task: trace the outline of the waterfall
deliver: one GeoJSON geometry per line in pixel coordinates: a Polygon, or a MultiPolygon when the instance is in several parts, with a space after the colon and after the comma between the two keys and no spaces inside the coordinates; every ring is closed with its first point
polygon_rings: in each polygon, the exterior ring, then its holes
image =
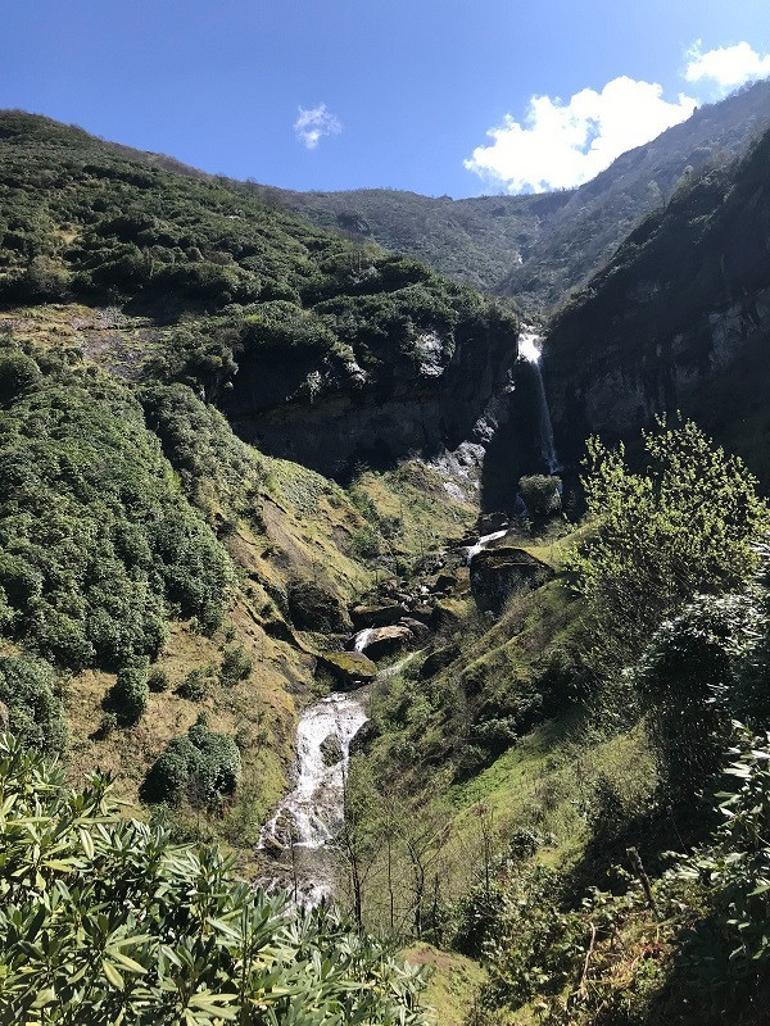
{"type": "Polygon", "coordinates": [[[560,468],[554,438],[553,427],[540,364],[542,352],[542,337],[531,328],[525,327],[519,338],[518,349],[520,358],[524,359],[532,368],[535,380],[535,391],[538,409],[538,431],[541,456],[549,474],[555,474],[560,468]]]}
{"type": "Polygon", "coordinates": [[[274,880],[266,879],[265,883],[281,882],[285,887],[298,886],[296,899],[303,904],[315,905],[332,895],[334,859],[331,852],[324,852],[324,846],[333,840],[342,825],[345,778],[349,761],[351,742],[367,719],[366,705],[370,688],[363,688],[351,693],[333,693],[303,712],[297,728],[297,776],[295,788],[282,799],[274,815],[262,829],[259,849],[273,853],[284,872],[274,880]],[[324,753],[324,743],[334,737],[339,744],[339,758],[329,766],[324,753]]]}
{"type": "Polygon", "coordinates": [[[491,543],[505,537],[508,533],[508,528],[479,537],[474,545],[466,547],[465,551],[466,561],[469,565],[475,555],[488,548],[491,543]]]}
{"type": "MultiPolygon", "coordinates": [[[[343,823],[345,782],[349,763],[351,742],[368,719],[367,707],[372,685],[367,685],[350,692],[333,693],[303,711],[297,727],[297,774],[294,788],[280,802],[273,817],[262,828],[258,849],[269,859],[270,874],[259,880],[268,889],[275,886],[294,891],[297,903],[311,906],[333,898],[336,860],[334,842],[343,823]],[[330,738],[338,743],[337,758],[326,758],[325,747],[330,738]]],[[[421,654],[417,651],[410,653],[393,665],[378,672],[377,681],[388,680],[421,654]]]]}
{"type": "Polygon", "coordinates": [[[373,632],[373,628],[365,628],[357,633],[354,638],[354,651],[358,653],[364,653],[368,645],[373,632]]]}

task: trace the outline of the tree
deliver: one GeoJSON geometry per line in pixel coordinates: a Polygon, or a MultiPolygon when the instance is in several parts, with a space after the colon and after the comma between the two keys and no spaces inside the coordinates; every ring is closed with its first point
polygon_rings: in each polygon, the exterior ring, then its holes
{"type": "Polygon", "coordinates": [[[521,496],[525,504],[530,518],[535,524],[541,524],[562,511],[562,482],[558,476],[537,474],[520,478],[518,485],[521,496]]]}
{"type": "Polygon", "coordinates": [[[768,699],[753,686],[756,667],[766,681],[767,665],[760,658],[760,642],[767,629],[767,619],[753,599],[747,595],[698,596],[680,615],[663,623],[630,676],[647,714],[646,720],[661,768],[661,782],[668,799],[676,803],[690,801],[720,769],[734,737],[734,720],[767,716],[768,699]]]}
{"type": "Polygon", "coordinates": [[[594,528],[587,540],[572,553],[568,561],[576,589],[586,597],[594,643],[595,667],[607,674],[637,657],[664,618],[681,610],[698,593],[718,594],[739,589],[758,567],[757,542],[770,525],[767,505],[757,494],[757,481],[738,457],[728,455],[689,420],[670,427],[660,418],[657,432],[643,433],[644,467],[633,473],[626,464],[624,446],[609,451],[597,438],[589,439],[584,483],[589,518],[594,528]]]}

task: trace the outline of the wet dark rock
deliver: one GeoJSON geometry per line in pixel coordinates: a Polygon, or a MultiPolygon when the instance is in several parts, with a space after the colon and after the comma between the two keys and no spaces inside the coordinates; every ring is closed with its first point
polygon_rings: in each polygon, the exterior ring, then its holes
{"type": "Polygon", "coordinates": [[[349,746],[349,753],[352,755],[365,751],[368,746],[377,735],[374,726],[370,720],[367,720],[351,740],[349,746]]]}
{"type": "MultiPolygon", "coordinates": [[[[491,534],[509,528],[509,519],[507,514],[502,512],[491,512],[480,515],[478,521],[478,535],[483,536],[491,534]]],[[[468,544],[473,544],[476,539],[474,538],[468,544]]]]}
{"type": "Polygon", "coordinates": [[[438,573],[433,590],[437,592],[449,592],[455,590],[459,583],[458,579],[455,575],[446,573],[438,573]]]}
{"type": "Polygon", "coordinates": [[[407,614],[407,608],[405,604],[392,603],[377,605],[358,605],[352,608],[350,612],[353,627],[358,630],[369,627],[389,626],[396,623],[407,614]]]}
{"type": "Polygon", "coordinates": [[[478,607],[482,611],[499,615],[510,596],[517,592],[538,587],[554,575],[551,568],[522,549],[509,546],[485,549],[474,556],[470,565],[471,591],[478,607]]]}
{"type": "Polygon", "coordinates": [[[414,606],[410,609],[409,614],[410,619],[419,621],[429,627],[432,625],[434,617],[434,607],[426,603],[422,603],[414,606]]]}
{"type": "Polygon", "coordinates": [[[328,767],[334,766],[343,759],[343,749],[339,737],[332,733],[327,736],[321,743],[320,748],[324,764],[328,767]]]}
{"type": "Polygon", "coordinates": [[[407,627],[414,635],[418,640],[422,640],[430,635],[431,631],[430,626],[419,620],[406,616],[400,621],[400,625],[407,627]]]}

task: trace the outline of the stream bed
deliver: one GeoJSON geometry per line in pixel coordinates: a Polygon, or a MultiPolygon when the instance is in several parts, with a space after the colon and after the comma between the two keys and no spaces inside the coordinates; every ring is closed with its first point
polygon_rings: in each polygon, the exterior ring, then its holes
{"type": "MultiPolygon", "coordinates": [[[[367,709],[373,683],[351,691],[334,692],[302,711],[297,729],[297,768],[294,788],[280,802],[273,816],[262,829],[259,849],[268,861],[267,872],[261,883],[289,890],[299,904],[313,905],[333,898],[337,856],[334,843],[343,825],[345,781],[350,758],[351,743],[368,719],[367,709]]],[[[393,676],[420,653],[415,651],[391,666],[381,670],[376,679],[383,680],[393,676]]]]}

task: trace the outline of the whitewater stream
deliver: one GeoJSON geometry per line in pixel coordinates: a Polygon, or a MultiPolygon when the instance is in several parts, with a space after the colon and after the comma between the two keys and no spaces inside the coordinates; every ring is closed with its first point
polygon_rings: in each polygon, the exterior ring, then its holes
{"type": "MultiPolygon", "coordinates": [[[[290,890],[299,904],[314,905],[333,896],[335,869],[334,842],[343,824],[344,791],[352,741],[368,719],[367,708],[372,684],[347,692],[335,692],[306,709],[301,715],[297,730],[297,770],[295,787],[282,800],[273,816],[262,829],[259,849],[271,859],[271,875],[261,881],[267,885],[276,885],[290,890]]],[[[414,652],[379,673],[377,681],[394,675],[420,653],[414,652]]]]}

